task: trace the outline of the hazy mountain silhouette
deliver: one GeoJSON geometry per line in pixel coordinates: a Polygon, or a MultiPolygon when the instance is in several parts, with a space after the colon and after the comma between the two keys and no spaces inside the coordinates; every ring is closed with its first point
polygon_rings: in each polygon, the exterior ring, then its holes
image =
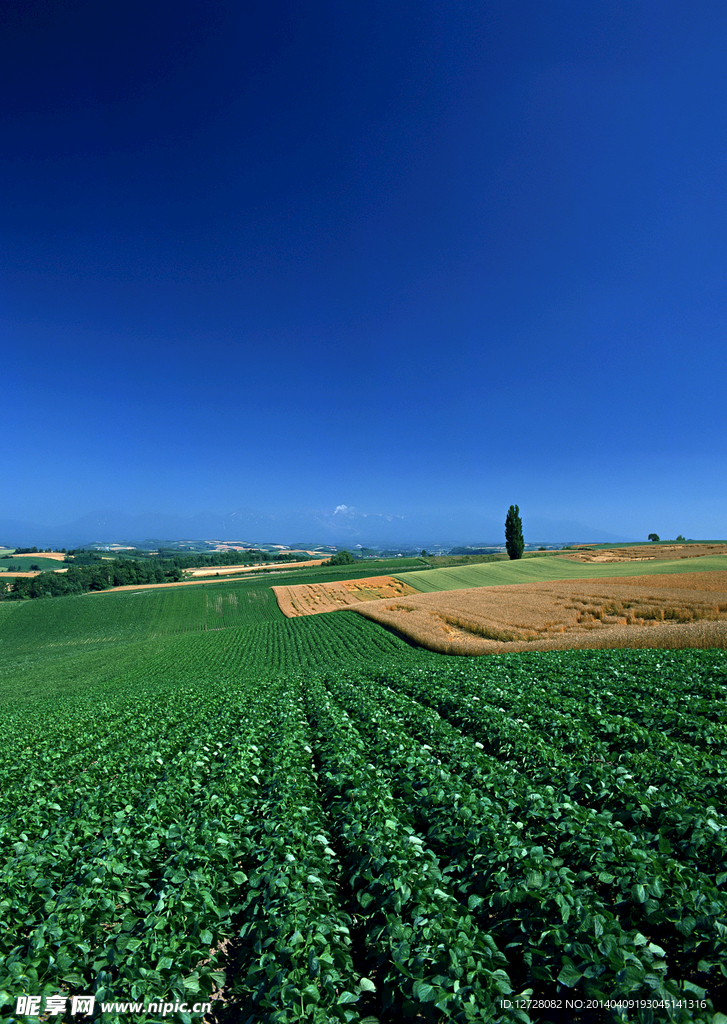
{"type": "MultiPolygon", "coordinates": [[[[93,512],[61,525],[50,525],[11,519],[0,520],[0,544],[9,546],[74,547],[96,543],[122,543],[139,544],[152,538],[161,541],[212,539],[260,543],[293,544],[305,537],[309,543],[370,546],[499,545],[504,544],[504,513],[501,523],[493,518],[485,519],[468,512],[459,515],[371,513],[340,504],[336,509],[296,510],[280,513],[244,508],[225,514],[202,511],[192,515],[165,513],[130,514],[110,509],[93,512]]],[[[629,539],[571,521],[523,516],[525,538],[529,543],[554,542],[623,542],[629,539]]]]}

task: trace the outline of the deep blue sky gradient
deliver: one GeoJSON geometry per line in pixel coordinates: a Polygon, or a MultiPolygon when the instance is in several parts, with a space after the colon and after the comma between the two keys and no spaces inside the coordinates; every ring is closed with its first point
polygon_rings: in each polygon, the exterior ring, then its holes
{"type": "Polygon", "coordinates": [[[727,274],[727,8],[717,2],[534,0],[352,4],[283,2],[27,0],[5,12],[0,44],[0,219],[4,445],[0,516],[55,524],[104,507],[137,513],[356,508],[372,513],[427,514],[449,524],[502,519],[511,502],[540,524],[538,540],[563,539],[557,525],[565,520],[624,537],[727,536],[726,292],[727,274]]]}

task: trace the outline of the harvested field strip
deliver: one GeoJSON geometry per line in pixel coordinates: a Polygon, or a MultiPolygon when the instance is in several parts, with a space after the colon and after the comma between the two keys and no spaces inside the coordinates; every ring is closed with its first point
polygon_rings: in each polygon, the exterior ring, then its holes
{"type": "Polygon", "coordinates": [[[444,653],[469,654],[497,653],[512,650],[544,650],[586,647],[727,647],[727,571],[618,580],[563,581],[438,592],[359,606],[355,610],[427,648],[444,653]]]}
{"type": "Polygon", "coordinates": [[[644,580],[642,576],[631,576],[609,579],[607,584],[617,586],[644,586],[662,588],[677,588],[681,590],[686,590],[710,592],[723,592],[727,590],[727,569],[712,571],[690,571],[679,574],[678,579],[674,580],[674,574],[649,574],[648,580],[644,580]]]}
{"type": "Polygon", "coordinates": [[[296,562],[266,562],[253,565],[241,564],[229,566],[208,566],[184,570],[186,576],[192,578],[206,576],[214,576],[238,573],[252,573],[271,568],[300,568],[321,566],[326,560],[322,558],[296,562]]]}
{"type": "Polygon", "coordinates": [[[417,594],[416,590],[401,580],[390,576],[379,576],[367,578],[303,585],[272,587],[280,609],[287,618],[323,613],[354,606],[359,603],[394,598],[410,594],[417,594]]]}
{"type": "Polygon", "coordinates": [[[583,550],[572,550],[554,557],[589,563],[611,563],[615,562],[687,559],[710,555],[727,554],[727,545],[722,543],[688,544],[660,544],[652,546],[643,544],[631,547],[627,546],[615,548],[583,550]]]}
{"type": "Polygon", "coordinates": [[[30,561],[37,562],[44,560],[50,560],[62,562],[67,558],[66,554],[62,552],[45,552],[27,553],[12,553],[11,560],[20,559],[26,559],[30,561]]]}
{"type": "Polygon", "coordinates": [[[689,573],[727,570],[727,555],[711,555],[706,557],[653,562],[594,564],[582,564],[561,558],[549,557],[485,563],[424,571],[407,572],[402,578],[411,586],[424,593],[428,592],[562,580],[642,576],[656,574],[689,573]]]}

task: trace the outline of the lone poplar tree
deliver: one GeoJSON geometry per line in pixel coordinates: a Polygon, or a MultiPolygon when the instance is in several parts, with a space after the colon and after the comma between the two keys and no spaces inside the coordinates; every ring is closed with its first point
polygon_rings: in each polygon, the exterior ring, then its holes
{"type": "Polygon", "coordinates": [[[507,513],[505,524],[505,528],[506,550],[511,560],[522,558],[525,545],[522,529],[522,523],[519,513],[519,509],[517,505],[511,505],[507,513]]]}

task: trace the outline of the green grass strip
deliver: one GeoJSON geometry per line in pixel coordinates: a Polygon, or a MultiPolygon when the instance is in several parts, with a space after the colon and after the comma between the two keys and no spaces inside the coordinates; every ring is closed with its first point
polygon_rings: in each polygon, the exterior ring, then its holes
{"type": "Polygon", "coordinates": [[[561,580],[645,576],[656,574],[672,574],[727,570],[727,555],[710,555],[695,558],[645,562],[586,564],[551,558],[527,559],[451,567],[420,572],[409,572],[396,577],[422,592],[446,591],[479,587],[561,580]]]}

